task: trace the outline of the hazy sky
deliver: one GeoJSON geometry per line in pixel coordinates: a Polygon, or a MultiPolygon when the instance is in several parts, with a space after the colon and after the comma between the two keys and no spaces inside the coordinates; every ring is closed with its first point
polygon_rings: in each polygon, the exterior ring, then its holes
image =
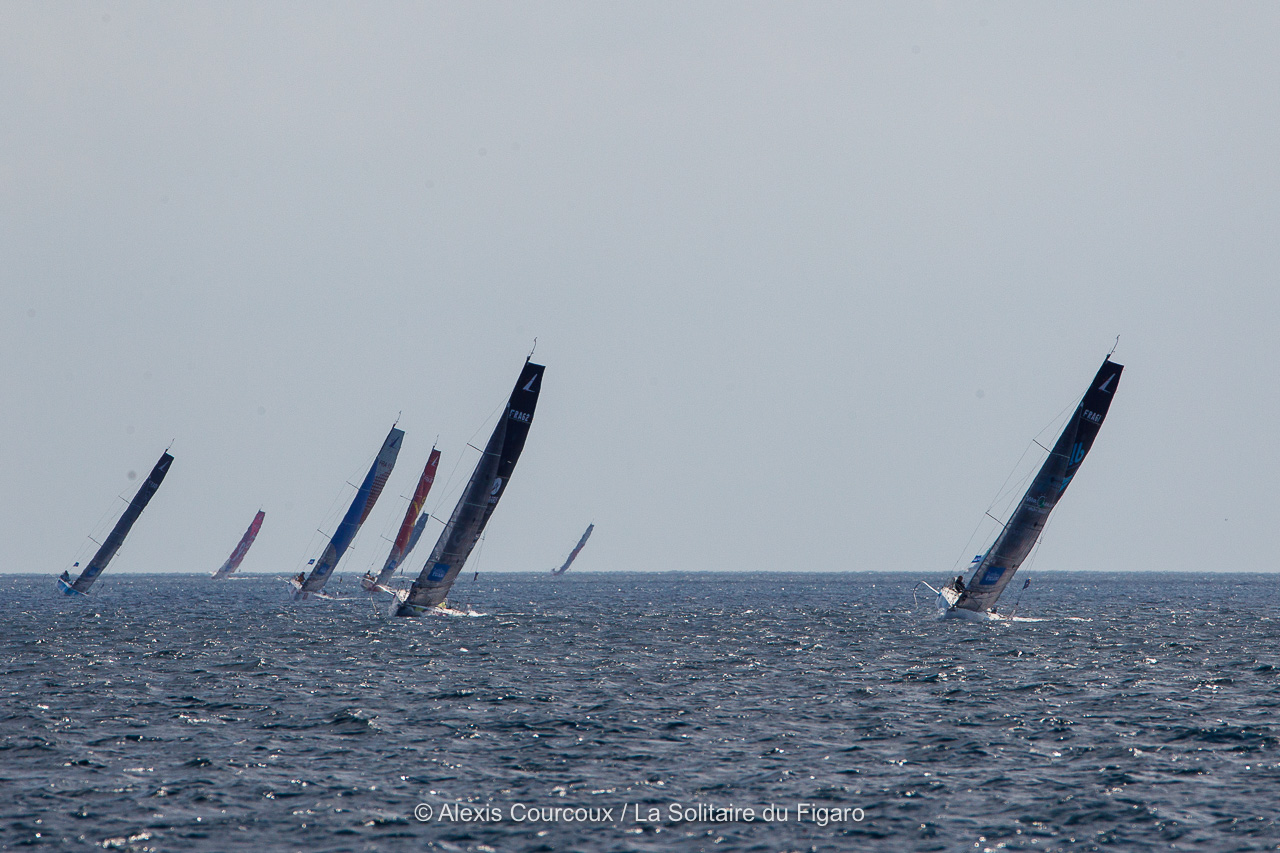
{"type": "MultiPolygon", "coordinates": [[[[99,537],[171,440],[175,464],[109,571],[214,571],[261,506],[267,519],[243,570],[293,572],[318,551],[397,414],[408,436],[389,486],[340,570],[379,564],[434,439],[445,454],[430,506],[447,516],[471,465],[534,340],[547,377],[527,446],[478,557],[480,570],[550,570],[594,521],[578,570],[904,570],[940,578],[988,543],[966,542],[1029,442],[1077,400],[1118,334],[1125,375],[1098,442],[1052,520],[1032,569],[1275,570],[1280,234],[1280,5],[1186,3],[0,3],[0,322],[4,571],[60,573],[99,537]]],[[[415,573],[440,527],[434,524],[411,562],[415,573]]]]}

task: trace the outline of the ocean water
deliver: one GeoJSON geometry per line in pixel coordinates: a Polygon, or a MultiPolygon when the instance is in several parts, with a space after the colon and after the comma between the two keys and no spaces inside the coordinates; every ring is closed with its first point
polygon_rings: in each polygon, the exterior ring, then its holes
{"type": "Polygon", "coordinates": [[[303,608],[286,604],[281,579],[251,576],[223,583],[192,575],[131,575],[106,573],[86,601],[57,596],[53,576],[0,575],[3,678],[0,692],[0,849],[339,851],[1259,850],[1280,847],[1280,652],[1280,578],[1261,575],[1035,573],[1014,623],[978,624],[934,618],[925,598],[913,609],[914,574],[647,574],[489,575],[459,596],[491,614],[483,619],[389,619],[346,579],[335,586],[352,599],[303,608]]]}

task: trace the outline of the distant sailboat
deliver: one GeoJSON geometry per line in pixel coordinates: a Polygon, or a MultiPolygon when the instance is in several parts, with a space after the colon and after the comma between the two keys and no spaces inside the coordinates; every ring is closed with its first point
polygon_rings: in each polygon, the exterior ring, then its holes
{"type": "Polygon", "coordinates": [[[582,549],[593,532],[594,523],[588,525],[584,533],[577,544],[573,549],[562,566],[551,570],[552,576],[558,576],[564,574],[570,567],[582,549]]]}
{"type": "Polygon", "coordinates": [[[1110,406],[1124,366],[1111,361],[1108,355],[1025,494],[988,551],[974,559],[967,581],[949,583],[938,590],[937,605],[944,614],[982,618],[993,618],[992,608],[1034,546],[1045,526],[1049,515],[1076,474],[1080,465],[1092,446],[1110,406]]]}
{"type": "Polygon", "coordinates": [[[447,607],[446,596],[478,540],[503,493],[523,448],[534,413],[541,386],[544,366],[527,361],[510,396],[504,413],[496,426],[464,492],[417,579],[408,591],[398,594],[400,602],[394,613],[399,617],[412,617],[434,612],[452,615],[469,615],[469,611],[461,611],[447,607]]]}
{"type": "Polygon", "coordinates": [[[381,449],[358,490],[352,503],[321,556],[315,563],[310,575],[304,577],[301,573],[290,581],[294,600],[306,600],[316,597],[323,597],[321,591],[376,502],[395,464],[405,432],[393,426],[387,436],[381,449]]]}
{"type": "Polygon", "coordinates": [[[66,595],[85,595],[119,549],[128,533],[163,481],[173,460],[172,456],[166,451],[161,457],[92,559],[73,583],[65,569],[58,581],[59,589],[66,595]]]}
{"type": "Polygon", "coordinates": [[[225,563],[212,575],[212,579],[224,579],[236,571],[256,538],[265,516],[264,511],[259,510],[254,519],[225,563]]]}
{"type": "Polygon", "coordinates": [[[380,572],[376,577],[368,572],[361,580],[362,587],[367,591],[377,591],[395,595],[394,591],[386,586],[397,569],[411,551],[427,522],[429,515],[421,512],[434,481],[441,453],[433,447],[429,456],[392,547],[380,572]]]}

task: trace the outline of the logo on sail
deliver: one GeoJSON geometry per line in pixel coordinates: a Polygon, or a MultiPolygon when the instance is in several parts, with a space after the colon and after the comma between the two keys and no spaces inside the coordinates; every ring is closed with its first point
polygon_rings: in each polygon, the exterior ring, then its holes
{"type": "Polygon", "coordinates": [[[987,586],[992,585],[998,582],[1007,569],[993,566],[984,573],[980,581],[980,585],[987,586]]]}

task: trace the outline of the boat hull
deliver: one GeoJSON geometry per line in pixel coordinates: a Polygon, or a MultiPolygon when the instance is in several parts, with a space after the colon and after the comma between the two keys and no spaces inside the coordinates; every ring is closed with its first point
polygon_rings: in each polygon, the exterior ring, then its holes
{"type": "Polygon", "coordinates": [[[950,586],[946,586],[937,591],[935,602],[939,618],[956,619],[979,622],[998,621],[1004,617],[991,611],[976,611],[955,606],[960,598],[960,593],[950,586]]]}
{"type": "Polygon", "coordinates": [[[66,578],[60,577],[57,582],[59,591],[65,595],[71,597],[84,597],[85,593],[75,590],[66,578]]]}
{"type": "Polygon", "coordinates": [[[392,615],[400,617],[413,618],[419,618],[425,616],[474,618],[488,615],[475,610],[468,605],[463,608],[458,608],[450,606],[447,601],[437,605],[415,605],[407,602],[408,592],[404,590],[395,590],[393,596],[392,615]]]}
{"type": "Polygon", "coordinates": [[[300,604],[318,604],[320,602],[342,600],[322,592],[310,592],[303,589],[301,584],[295,579],[288,579],[287,584],[291,601],[300,604]]]}

